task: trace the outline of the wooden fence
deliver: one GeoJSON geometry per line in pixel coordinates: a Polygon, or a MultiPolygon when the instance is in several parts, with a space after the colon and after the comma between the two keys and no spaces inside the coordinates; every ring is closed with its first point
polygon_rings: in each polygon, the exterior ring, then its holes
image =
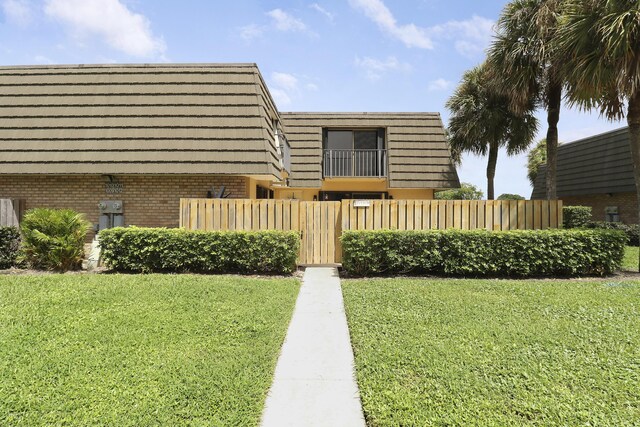
{"type": "Polygon", "coordinates": [[[365,202],[345,199],[342,203],[342,230],[366,230],[387,229],[410,230],[441,229],[451,228],[469,230],[477,229],[500,230],[559,228],[562,224],[562,201],[537,200],[533,201],[517,200],[492,201],[466,200],[376,200],[365,202]]]}
{"type": "Polygon", "coordinates": [[[300,264],[329,264],[341,261],[341,247],[339,238],[343,230],[373,230],[382,229],[415,230],[456,228],[469,230],[478,229],[501,230],[558,228],[562,226],[562,201],[485,201],[393,200],[344,200],[340,202],[303,202],[295,200],[204,199],[180,199],[180,226],[192,230],[297,230],[301,232],[300,264]]]}
{"type": "Polygon", "coordinates": [[[6,199],[0,199],[0,226],[11,226],[18,227],[22,218],[25,209],[25,205],[24,200],[6,199]]]}

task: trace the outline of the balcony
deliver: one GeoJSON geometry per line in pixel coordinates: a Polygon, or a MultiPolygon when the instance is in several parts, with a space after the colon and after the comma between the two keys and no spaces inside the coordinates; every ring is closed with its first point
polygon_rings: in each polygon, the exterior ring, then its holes
{"type": "Polygon", "coordinates": [[[325,149],[323,157],[323,174],[325,178],[342,177],[387,177],[387,150],[383,149],[325,149]]]}

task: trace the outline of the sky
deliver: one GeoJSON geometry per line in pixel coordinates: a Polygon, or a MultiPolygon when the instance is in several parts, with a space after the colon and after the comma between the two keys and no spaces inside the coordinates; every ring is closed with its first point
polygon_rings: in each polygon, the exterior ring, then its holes
{"type": "MultiPolygon", "coordinates": [[[[506,0],[262,0],[0,0],[0,65],[127,63],[213,63],[244,62],[257,63],[280,111],[302,111],[439,112],[446,126],[449,115],[445,105],[465,71],[481,63],[492,38],[493,27],[506,0]]],[[[595,113],[585,113],[565,107],[561,113],[558,138],[564,143],[625,126],[623,122],[610,122],[595,113]]],[[[526,154],[510,157],[500,152],[495,180],[496,194],[513,193],[529,197],[532,189],[526,177],[526,154]]],[[[477,185],[486,193],[486,158],[467,155],[458,171],[461,181],[477,185]]],[[[546,134],[545,113],[540,111],[539,139],[546,134]]]]}

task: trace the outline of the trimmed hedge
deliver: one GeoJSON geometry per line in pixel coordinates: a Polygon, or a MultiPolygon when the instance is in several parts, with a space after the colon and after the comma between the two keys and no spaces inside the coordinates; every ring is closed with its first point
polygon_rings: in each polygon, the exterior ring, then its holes
{"type": "Polygon", "coordinates": [[[127,227],[106,229],[99,233],[102,259],[108,267],[115,271],[148,273],[153,272],[231,273],[260,273],[264,274],[289,273],[295,270],[300,237],[298,232],[286,231],[189,231],[181,229],[127,227]]]}
{"type": "Polygon", "coordinates": [[[618,222],[610,222],[598,221],[596,222],[591,222],[587,224],[587,228],[620,230],[626,233],[628,240],[628,244],[631,246],[640,246],[640,227],[636,224],[626,224],[618,222]]]}
{"type": "Polygon", "coordinates": [[[563,226],[565,229],[576,228],[583,228],[587,226],[591,220],[592,216],[592,208],[589,206],[563,206],[563,226]]]}
{"type": "Polygon", "coordinates": [[[18,228],[14,227],[0,227],[0,269],[6,269],[15,265],[18,254],[20,243],[20,233],[18,228]]]}
{"type": "Polygon", "coordinates": [[[488,231],[484,230],[468,231],[452,230],[406,231],[380,230],[376,231],[347,231],[342,234],[343,256],[343,268],[351,274],[358,276],[364,276],[380,274],[417,273],[442,274],[460,276],[515,276],[519,277],[546,276],[605,275],[619,269],[623,258],[627,239],[624,233],[614,230],[574,230],[488,231]]]}

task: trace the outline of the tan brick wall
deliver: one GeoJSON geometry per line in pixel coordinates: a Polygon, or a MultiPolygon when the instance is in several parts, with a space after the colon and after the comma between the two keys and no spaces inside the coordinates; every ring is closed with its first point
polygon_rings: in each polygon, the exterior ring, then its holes
{"type": "Polygon", "coordinates": [[[26,210],[37,207],[70,208],[86,214],[88,219],[96,225],[99,217],[97,205],[100,200],[122,200],[124,207],[124,217],[126,225],[157,227],[177,227],[179,220],[179,198],[204,198],[213,185],[218,192],[222,184],[226,186],[226,192],[230,193],[232,198],[247,198],[248,178],[239,176],[201,175],[152,176],[120,175],[116,176],[117,181],[123,184],[123,191],[119,194],[107,194],[105,188],[105,178],[99,175],[45,175],[41,176],[29,175],[0,175],[0,198],[26,199],[26,210]]]}
{"type": "Polygon", "coordinates": [[[593,221],[605,221],[605,207],[610,206],[617,206],[621,222],[628,224],[634,224],[638,222],[637,201],[637,197],[635,193],[631,192],[614,193],[610,196],[606,194],[577,196],[573,197],[561,197],[565,205],[575,205],[592,206],[593,221]]]}

